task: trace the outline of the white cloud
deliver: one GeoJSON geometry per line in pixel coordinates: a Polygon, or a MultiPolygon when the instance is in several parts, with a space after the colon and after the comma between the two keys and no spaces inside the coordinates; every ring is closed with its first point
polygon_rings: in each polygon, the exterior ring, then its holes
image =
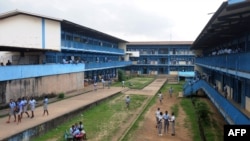
{"type": "Polygon", "coordinates": [[[208,21],[211,16],[207,13],[215,12],[223,2],[223,0],[7,0],[9,1],[1,0],[0,3],[1,6],[0,11],[1,13],[16,9],[22,10],[52,17],[65,19],[111,35],[128,41],[156,41],[179,40],[195,40],[208,21]]]}

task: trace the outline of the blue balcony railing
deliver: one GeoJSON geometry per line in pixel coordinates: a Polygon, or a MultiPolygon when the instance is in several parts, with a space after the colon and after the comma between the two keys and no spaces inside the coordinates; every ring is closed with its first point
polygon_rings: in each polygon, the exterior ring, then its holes
{"type": "Polygon", "coordinates": [[[250,72],[250,66],[248,61],[250,60],[250,53],[236,53],[234,54],[221,55],[215,56],[204,57],[196,58],[196,63],[198,64],[205,65],[209,66],[222,68],[229,69],[246,72],[250,72]]]}
{"type": "Polygon", "coordinates": [[[45,64],[41,65],[20,65],[4,66],[0,67],[0,81],[12,80],[17,79],[21,79],[34,77],[38,77],[52,75],[62,74],[69,73],[80,72],[85,70],[85,64],[45,64]]]}
{"type": "Polygon", "coordinates": [[[241,110],[236,107],[226,99],[211,86],[206,82],[204,80],[200,80],[190,84],[185,84],[184,91],[184,96],[187,96],[192,94],[199,89],[203,89],[213,103],[221,113],[225,119],[226,119],[229,124],[250,124],[250,120],[241,110]]]}
{"type": "Polygon", "coordinates": [[[131,61],[110,61],[112,62],[97,63],[92,62],[88,63],[85,64],[85,71],[94,70],[105,69],[110,68],[114,68],[125,67],[133,64],[132,63],[131,61]]]}
{"type": "Polygon", "coordinates": [[[106,47],[95,45],[79,43],[80,42],[67,41],[63,40],[61,41],[61,45],[62,47],[60,48],[67,50],[72,50],[90,52],[103,53],[114,54],[121,55],[125,55],[125,54],[124,50],[116,48],[106,47]]]}

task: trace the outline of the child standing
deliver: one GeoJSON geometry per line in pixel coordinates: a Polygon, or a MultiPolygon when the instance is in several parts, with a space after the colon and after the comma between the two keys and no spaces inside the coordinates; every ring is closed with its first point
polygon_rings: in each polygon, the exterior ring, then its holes
{"type": "Polygon", "coordinates": [[[44,108],[43,116],[44,116],[46,112],[48,116],[49,115],[48,108],[48,96],[45,96],[43,102],[43,110],[44,108]]]}

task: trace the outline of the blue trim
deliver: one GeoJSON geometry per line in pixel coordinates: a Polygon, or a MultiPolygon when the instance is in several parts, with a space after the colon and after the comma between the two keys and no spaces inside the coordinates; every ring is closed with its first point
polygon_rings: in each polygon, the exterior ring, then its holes
{"type": "Polygon", "coordinates": [[[44,50],[45,46],[45,20],[46,19],[42,18],[42,47],[44,50]]]}

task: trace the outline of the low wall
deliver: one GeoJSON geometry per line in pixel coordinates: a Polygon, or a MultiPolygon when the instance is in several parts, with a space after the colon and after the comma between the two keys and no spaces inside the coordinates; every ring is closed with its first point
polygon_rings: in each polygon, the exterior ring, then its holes
{"type": "MultiPolygon", "coordinates": [[[[8,138],[3,139],[3,140],[14,141],[28,141],[35,137],[42,135],[52,129],[61,124],[78,115],[87,109],[92,108],[90,107],[96,106],[102,102],[103,102],[115,96],[121,92],[119,92],[99,100],[84,106],[71,112],[67,113],[64,114],[64,115],[51,120],[38,125],[34,127],[32,127],[26,130],[16,134],[8,138]]],[[[63,136],[63,133],[62,134],[63,136]]]]}
{"type": "Polygon", "coordinates": [[[84,88],[84,72],[77,72],[79,73],[74,73],[64,74],[39,77],[22,79],[5,81],[1,81],[0,84],[0,104],[5,104],[9,102],[9,99],[13,99],[15,100],[21,97],[26,96],[30,96],[37,97],[41,96],[45,94],[49,94],[53,93],[56,94],[61,93],[65,93],[78,90],[84,88]]]}

